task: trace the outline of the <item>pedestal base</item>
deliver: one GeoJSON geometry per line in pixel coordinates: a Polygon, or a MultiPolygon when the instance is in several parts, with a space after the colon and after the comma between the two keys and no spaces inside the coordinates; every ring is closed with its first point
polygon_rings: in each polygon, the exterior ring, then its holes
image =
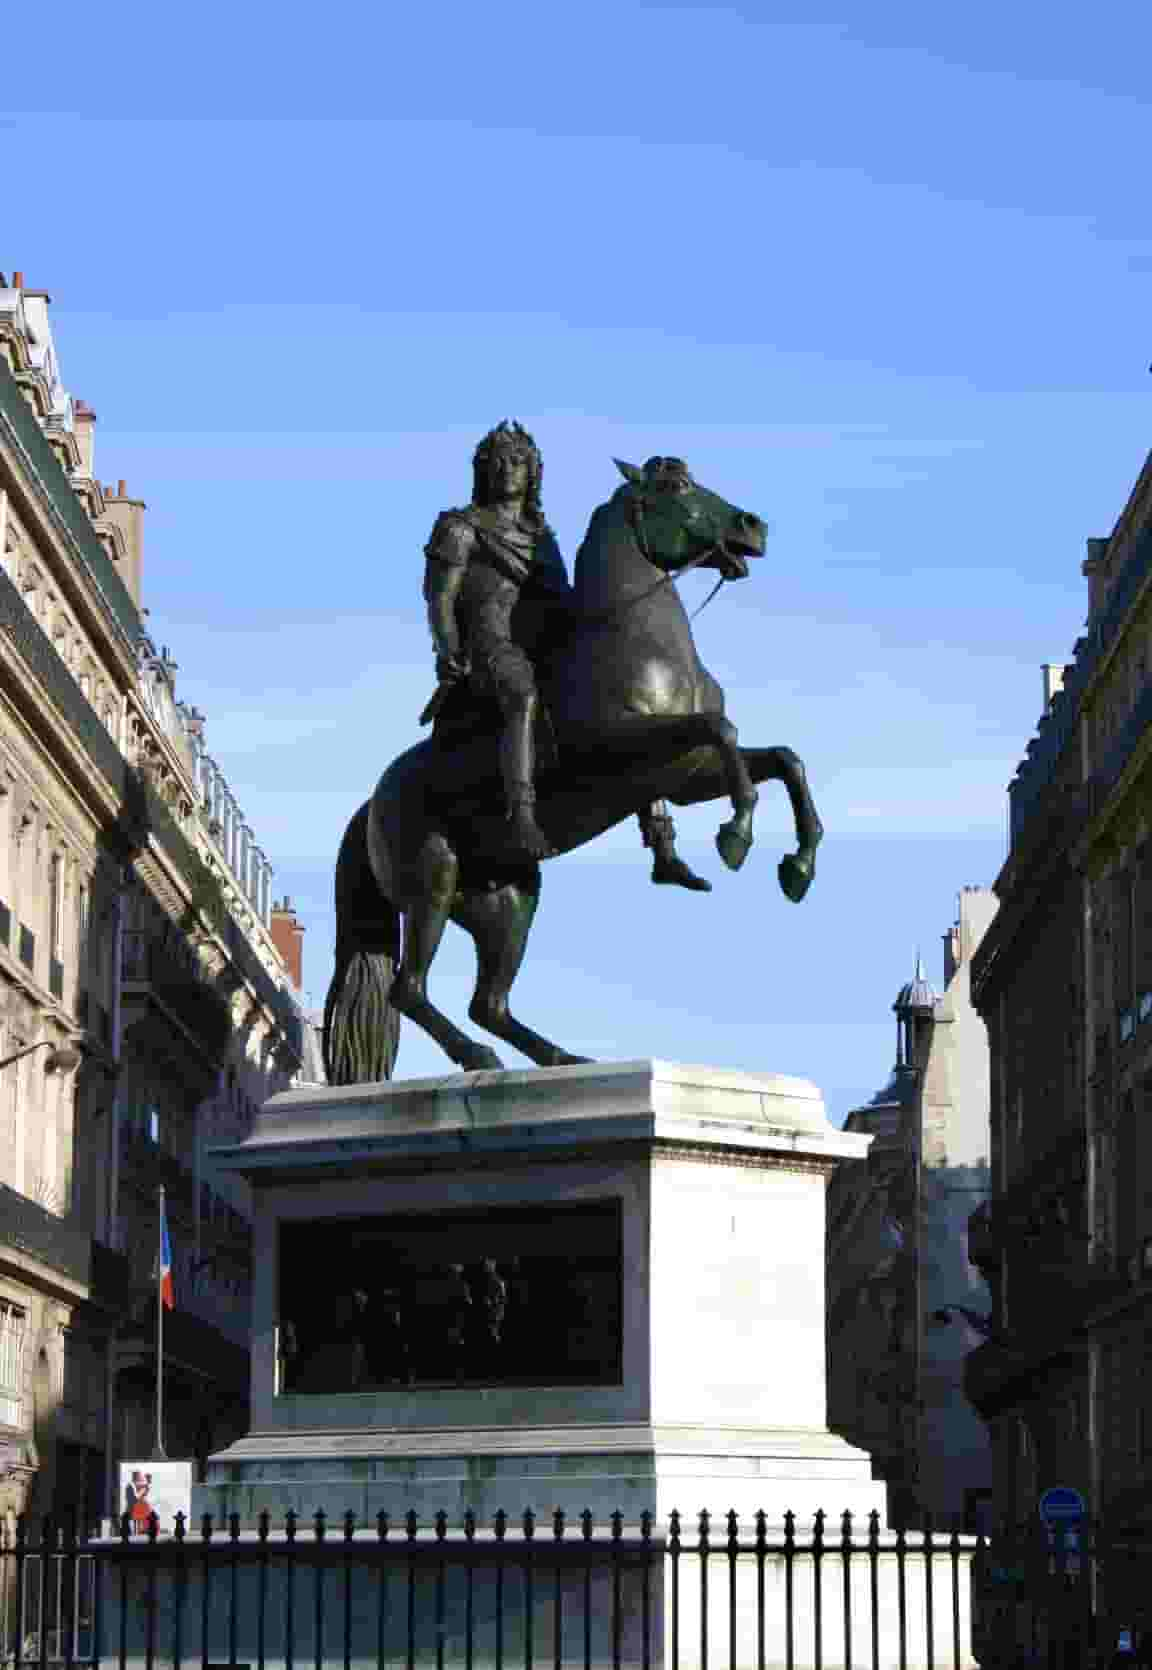
{"type": "Polygon", "coordinates": [[[862,1536],[871,1511],[884,1512],[884,1487],[872,1479],[869,1456],[826,1431],[632,1427],[570,1428],[448,1431],[413,1435],[321,1431],[247,1438],[210,1460],[207,1482],[194,1490],[194,1514],[238,1515],[249,1526],[264,1509],[279,1523],[290,1507],[306,1521],[321,1508],[333,1524],[351,1511],[358,1525],[373,1525],[381,1510],[397,1525],[411,1509],[427,1527],[441,1510],[457,1528],[469,1508],[483,1526],[501,1509],[516,1524],[528,1508],[544,1526],[559,1508],[572,1525],[586,1509],[601,1527],[619,1510],[626,1525],[636,1527],[645,1511],[662,1527],[676,1509],[688,1535],[705,1509],[717,1525],[734,1509],[747,1531],[762,1510],[772,1526],[781,1526],[789,1509],[801,1534],[807,1533],[819,1508],[837,1525],[844,1510],[852,1513],[862,1536]]]}
{"type": "Polygon", "coordinates": [[[197,1511],[343,1514],[449,1516],[591,1511],[600,1523],[617,1510],[636,1525],[642,1512],[784,1517],[883,1511],[868,1457],[825,1429],[824,1232],[826,1177],[840,1161],[864,1156],[868,1140],[830,1127],[818,1090],[806,1080],[642,1061],[282,1093],[263,1106],[248,1141],[215,1157],[252,1181],[257,1221],[251,1434],[212,1460],[197,1511]],[[487,1344],[485,1303],[494,1270],[506,1296],[487,1344]]]}

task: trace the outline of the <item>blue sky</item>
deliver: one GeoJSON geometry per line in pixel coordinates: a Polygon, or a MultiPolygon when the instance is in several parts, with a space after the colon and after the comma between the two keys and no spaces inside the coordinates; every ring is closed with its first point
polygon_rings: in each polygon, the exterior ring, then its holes
{"type": "MultiPolygon", "coordinates": [[[[837,1118],[880,1084],[893,1058],[892,998],[921,946],[938,980],[940,942],[962,884],[992,881],[1004,854],[1005,786],[1040,713],[1040,662],[1065,659],[1084,619],[1083,539],[1109,530],[1152,442],[1152,228],[1147,211],[1152,15],[1146,5],[927,8],[909,5],[523,5],[374,8],[338,3],[317,14],[207,4],[179,15],[123,4],[73,15],[44,56],[29,19],[12,25],[30,71],[8,78],[0,135],[7,161],[0,265],[51,291],[65,380],[98,410],[97,468],[147,499],[146,591],[152,632],[177,655],[182,693],[208,713],[209,743],[307,923],[306,985],[320,1004],[330,971],[330,864],[345,822],[387,761],[413,739],[432,671],[420,597],[421,549],[437,510],[467,497],[471,446],[495,420],[520,417],[543,447],[547,509],[568,556],[613,483],[612,456],[685,455],[698,478],[769,520],[769,558],[703,615],[697,636],[746,742],[790,744],[805,758],[828,833],[816,887],[798,910],[776,888],[786,803],[768,787],[757,847],[740,876],[724,874],[710,843],[721,807],[683,814],[684,848],[717,883],[708,899],[652,887],[632,828],[551,867],[517,1005],[525,1020],[589,1055],[659,1056],[802,1074],[820,1083],[837,1118]]],[[[434,973],[436,994],[459,1017],[470,992],[470,947],[453,931],[434,973]]],[[[437,1051],[406,1028],[399,1071],[441,1071],[437,1051]]]]}

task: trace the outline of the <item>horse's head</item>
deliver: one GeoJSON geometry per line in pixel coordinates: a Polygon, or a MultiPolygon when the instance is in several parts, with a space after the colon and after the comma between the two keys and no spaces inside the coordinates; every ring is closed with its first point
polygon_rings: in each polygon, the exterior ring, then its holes
{"type": "Polygon", "coordinates": [[[626,485],[617,491],[628,500],[629,513],[642,551],[654,565],[672,574],[687,564],[717,569],[726,580],[748,577],[748,558],[763,555],[767,533],[763,521],[753,513],[742,510],[694,482],[683,460],[654,456],[641,468],[616,460],[626,485]]]}

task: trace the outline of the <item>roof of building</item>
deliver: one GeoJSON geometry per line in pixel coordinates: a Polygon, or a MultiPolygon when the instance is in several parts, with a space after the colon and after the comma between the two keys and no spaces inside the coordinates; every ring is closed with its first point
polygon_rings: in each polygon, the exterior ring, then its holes
{"type": "Polygon", "coordinates": [[[893,1007],[898,1012],[905,1010],[932,1009],[939,1000],[939,996],[927,978],[922,957],[917,955],[915,977],[901,987],[893,1007]]]}

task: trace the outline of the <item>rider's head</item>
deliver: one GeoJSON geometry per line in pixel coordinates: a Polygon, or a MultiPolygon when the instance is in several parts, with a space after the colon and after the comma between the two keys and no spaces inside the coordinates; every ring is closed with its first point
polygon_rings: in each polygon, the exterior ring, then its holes
{"type": "Polygon", "coordinates": [[[474,483],[473,502],[481,506],[491,505],[498,497],[498,477],[502,472],[499,466],[509,455],[521,459],[526,467],[527,482],[523,509],[530,516],[543,521],[541,503],[542,463],[539,451],[531,435],[518,423],[509,423],[505,420],[481,439],[475,451],[473,462],[474,483]]]}

